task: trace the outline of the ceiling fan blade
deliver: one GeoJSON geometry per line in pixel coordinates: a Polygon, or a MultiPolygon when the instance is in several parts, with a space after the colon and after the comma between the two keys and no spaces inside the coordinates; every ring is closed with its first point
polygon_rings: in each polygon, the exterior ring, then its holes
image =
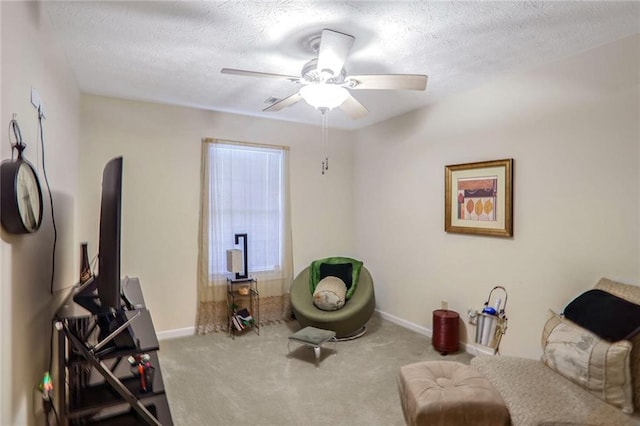
{"type": "Polygon", "coordinates": [[[340,106],[339,108],[343,110],[351,119],[360,119],[368,114],[368,110],[353,97],[354,96],[349,95],[346,99],[340,106]]]}
{"type": "Polygon", "coordinates": [[[425,90],[428,78],[426,75],[406,74],[382,74],[380,75],[354,75],[350,76],[346,79],[349,84],[348,88],[362,90],[360,89],[405,90],[425,90]]]}
{"type": "Polygon", "coordinates": [[[321,36],[321,40],[319,48],[317,68],[319,72],[330,69],[334,76],[338,76],[341,72],[354,41],[354,37],[350,35],[327,29],[323,29],[321,36]]]}
{"type": "Polygon", "coordinates": [[[300,82],[300,77],[280,74],[267,73],[251,71],[235,69],[226,68],[222,68],[220,73],[227,74],[232,74],[236,75],[256,77],[277,79],[281,79],[290,81],[295,82],[300,82]]]}
{"type": "Polygon", "coordinates": [[[303,99],[299,92],[283,99],[279,100],[263,110],[263,111],[268,112],[279,111],[285,108],[293,105],[303,99]]]}

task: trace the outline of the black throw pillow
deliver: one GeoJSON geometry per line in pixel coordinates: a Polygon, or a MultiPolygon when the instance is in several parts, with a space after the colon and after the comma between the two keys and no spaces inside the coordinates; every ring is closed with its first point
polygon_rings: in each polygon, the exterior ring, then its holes
{"type": "Polygon", "coordinates": [[[347,291],[351,288],[352,284],[352,279],[353,265],[350,263],[342,263],[336,264],[322,263],[320,266],[320,280],[328,276],[333,276],[338,278],[342,280],[345,284],[347,291]]]}
{"type": "Polygon", "coordinates": [[[608,341],[612,342],[629,339],[640,332],[640,306],[602,290],[594,289],[582,294],[569,303],[564,310],[564,316],[568,319],[608,341]]]}

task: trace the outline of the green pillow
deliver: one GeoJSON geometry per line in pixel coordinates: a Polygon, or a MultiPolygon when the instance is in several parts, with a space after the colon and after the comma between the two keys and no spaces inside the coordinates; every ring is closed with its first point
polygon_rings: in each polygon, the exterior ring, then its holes
{"type": "Polygon", "coordinates": [[[347,291],[345,299],[349,300],[355,291],[357,286],[360,271],[364,263],[358,260],[346,257],[330,257],[328,258],[314,260],[310,266],[310,289],[312,294],[313,294],[317,285],[320,280],[320,265],[324,263],[330,264],[352,263],[352,285],[347,291]]]}

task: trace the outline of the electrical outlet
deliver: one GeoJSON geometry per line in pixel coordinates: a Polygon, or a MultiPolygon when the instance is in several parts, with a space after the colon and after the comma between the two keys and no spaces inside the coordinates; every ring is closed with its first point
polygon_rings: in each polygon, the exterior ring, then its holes
{"type": "Polygon", "coordinates": [[[441,309],[444,310],[448,310],[448,302],[445,300],[441,300],[441,309]]]}

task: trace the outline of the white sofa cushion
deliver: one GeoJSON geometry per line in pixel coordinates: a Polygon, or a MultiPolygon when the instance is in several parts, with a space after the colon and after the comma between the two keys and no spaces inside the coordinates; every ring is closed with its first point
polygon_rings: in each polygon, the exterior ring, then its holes
{"type": "Polygon", "coordinates": [[[625,414],[619,409],[603,401],[576,384],[568,380],[539,361],[517,357],[484,355],[471,359],[471,365],[479,370],[493,385],[504,401],[510,413],[512,424],[516,426],[549,426],[567,425],[639,426],[640,418],[625,414]]]}
{"type": "MultiPolygon", "coordinates": [[[[603,278],[594,287],[608,292],[636,304],[640,304],[640,286],[625,284],[603,278]]],[[[634,405],[637,413],[640,409],[640,333],[630,339],[633,348],[631,354],[630,368],[632,377],[634,378],[633,383],[634,405]]],[[[640,421],[637,423],[640,425],[640,421]]]]}
{"type": "Polygon", "coordinates": [[[586,389],[594,395],[607,402],[622,409],[626,413],[633,413],[632,389],[629,362],[632,345],[629,341],[608,342],[587,330],[551,311],[551,316],[545,325],[542,335],[543,361],[546,365],[563,376],[586,389]]]}

